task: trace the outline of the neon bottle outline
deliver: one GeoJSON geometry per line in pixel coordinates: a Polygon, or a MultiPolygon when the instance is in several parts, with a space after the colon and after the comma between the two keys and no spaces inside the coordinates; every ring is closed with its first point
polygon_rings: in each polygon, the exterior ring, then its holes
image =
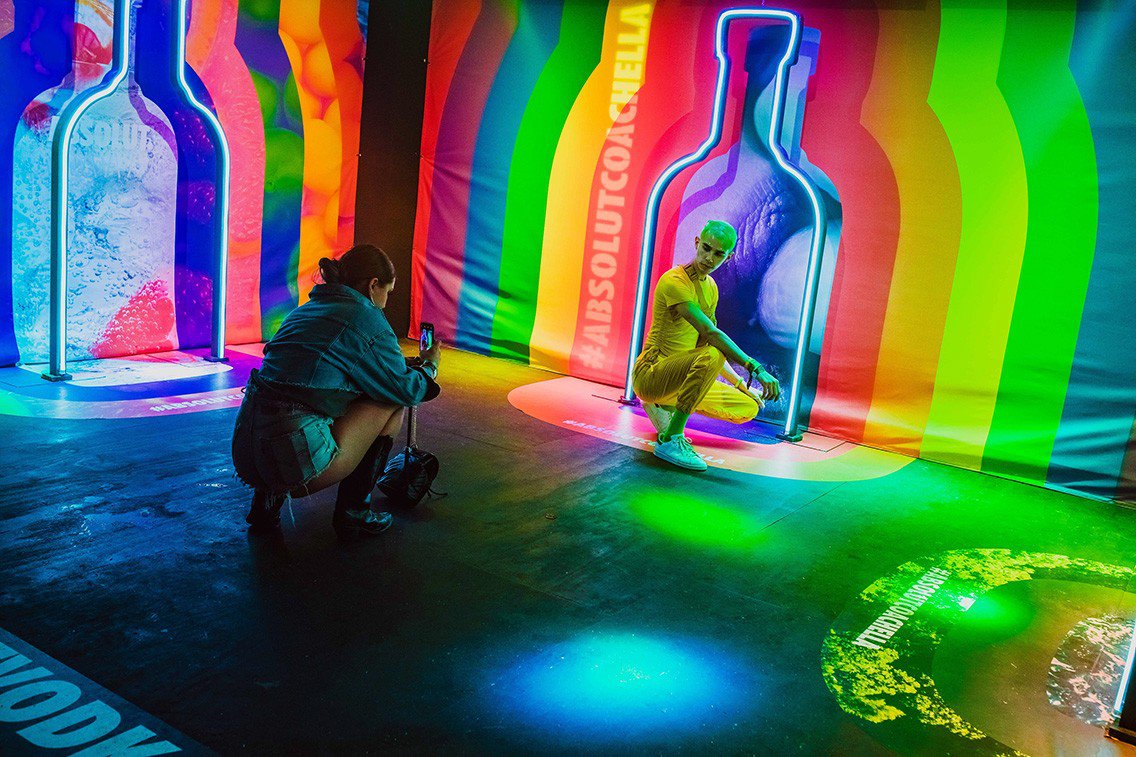
{"type": "MultiPolygon", "coordinates": [[[[69,150],[79,118],[95,103],[110,96],[121,84],[127,73],[128,42],[133,32],[131,22],[133,0],[115,0],[112,66],[100,83],[70,101],[61,109],[52,144],[51,257],[51,283],[49,369],[41,375],[51,381],[68,380],[66,351],[68,190],[69,150]]],[[[217,139],[221,156],[216,195],[218,223],[217,258],[214,269],[215,281],[226,282],[227,273],[228,179],[228,152],[223,131],[215,116],[196,97],[186,83],[184,45],[186,0],[176,0],[175,24],[171,25],[176,35],[174,69],[178,86],[182,88],[188,100],[201,114],[217,139]]],[[[223,361],[226,287],[214,285],[213,312],[213,340],[210,359],[223,361]]]]}
{"type": "Polygon", "coordinates": [[[800,393],[804,356],[810,337],[825,234],[826,214],[810,179],[788,161],[780,144],[783,124],[787,72],[796,60],[801,38],[801,21],[798,15],[789,11],[762,9],[732,9],[719,14],[716,26],[715,53],[718,63],[711,132],[696,151],[672,163],[654,183],[647,205],[636,292],[632,329],[622,402],[633,403],[632,370],[642,343],[660,200],[668,185],[681,170],[703,159],[720,139],[726,87],[729,77],[730,64],[725,47],[729,22],[736,19],[769,19],[785,21],[790,25],[790,40],[778,66],[775,89],[775,101],[767,144],[778,164],[804,188],[812,206],[815,220],[791,382],[785,427],[779,437],[793,442],[800,439],[797,417],[800,405],[800,393]]]}

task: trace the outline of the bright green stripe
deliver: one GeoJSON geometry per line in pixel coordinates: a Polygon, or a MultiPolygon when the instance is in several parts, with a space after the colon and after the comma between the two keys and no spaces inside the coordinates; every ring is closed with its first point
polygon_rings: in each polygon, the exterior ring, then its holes
{"type": "Polygon", "coordinates": [[[577,95],[600,60],[607,4],[586,0],[570,0],[564,4],[559,42],[541,74],[523,116],[510,169],[500,268],[500,292],[493,324],[491,353],[527,361],[529,343],[534,325],[549,181],[554,157],[562,129],[577,95]]]}
{"type": "Polygon", "coordinates": [[[1027,210],[1025,174],[1021,149],[1013,120],[996,84],[1006,20],[1005,8],[962,0],[943,0],[939,49],[928,101],[940,119],[954,151],[960,179],[962,220],[958,255],[928,423],[920,455],[974,469],[980,465],[996,399],[1024,247],[1027,210]]]}
{"type": "Polygon", "coordinates": [[[1098,201],[1095,154],[1088,116],[1068,64],[1075,24],[1075,0],[1061,0],[1036,9],[1027,4],[1015,6],[1009,14],[999,82],[1017,125],[1026,165],[1029,213],[1025,255],[994,417],[983,461],[983,469],[1039,482],[1045,479],[1063,409],[1095,248],[1098,201]]]}

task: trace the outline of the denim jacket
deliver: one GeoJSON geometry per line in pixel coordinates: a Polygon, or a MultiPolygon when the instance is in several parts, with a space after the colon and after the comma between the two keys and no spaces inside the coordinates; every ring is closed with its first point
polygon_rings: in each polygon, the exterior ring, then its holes
{"type": "Polygon", "coordinates": [[[334,418],[342,416],[351,401],[364,396],[385,404],[412,406],[434,397],[439,393],[438,385],[421,370],[408,367],[395,334],[384,313],[359,292],[344,285],[318,284],[311,291],[309,301],[293,310],[285,319],[275,336],[265,346],[265,357],[258,376],[279,394],[301,402],[321,414],[334,418]]]}

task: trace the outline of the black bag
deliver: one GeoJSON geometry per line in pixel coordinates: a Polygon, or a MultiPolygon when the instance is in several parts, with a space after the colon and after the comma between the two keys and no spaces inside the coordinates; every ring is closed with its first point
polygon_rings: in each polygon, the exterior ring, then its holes
{"type": "Polygon", "coordinates": [[[427,496],[446,496],[445,493],[433,492],[431,486],[439,472],[440,464],[435,455],[416,447],[416,408],[410,408],[408,420],[407,445],[405,449],[390,459],[376,485],[385,496],[389,505],[393,507],[412,508],[416,506],[427,496]]]}

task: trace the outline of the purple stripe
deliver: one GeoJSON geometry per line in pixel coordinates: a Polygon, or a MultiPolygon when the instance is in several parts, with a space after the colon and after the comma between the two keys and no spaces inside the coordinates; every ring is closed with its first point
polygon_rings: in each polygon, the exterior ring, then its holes
{"type": "Polygon", "coordinates": [[[459,297],[461,289],[473,159],[477,132],[490,90],[517,23],[515,10],[492,0],[484,4],[458,63],[446,100],[438,131],[431,196],[430,223],[425,252],[427,260],[423,290],[422,319],[434,323],[436,336],[440,339],[452,342],[455,336],[459,297]]]}
{"type": "Polygon", "coordinates": [[[140,92],[132,88],[128,88],[128,99],[142,122],[158,133],[167,144],[172,152],[177,155],[176,141],[174,133],[170,127],[158,116],[150,112],[140,92]]]}
{"type": "Polygon", "coordinates": [[[694,209],[719,198],[733,183],[736,177],[739,162],[740,144],[736,143],[729,148],[726,155],[727,163],[726,169],[718,179],[712,184],[696,191],[683,199],[680,205],[679,218],[684,218],[694,209]]]}

